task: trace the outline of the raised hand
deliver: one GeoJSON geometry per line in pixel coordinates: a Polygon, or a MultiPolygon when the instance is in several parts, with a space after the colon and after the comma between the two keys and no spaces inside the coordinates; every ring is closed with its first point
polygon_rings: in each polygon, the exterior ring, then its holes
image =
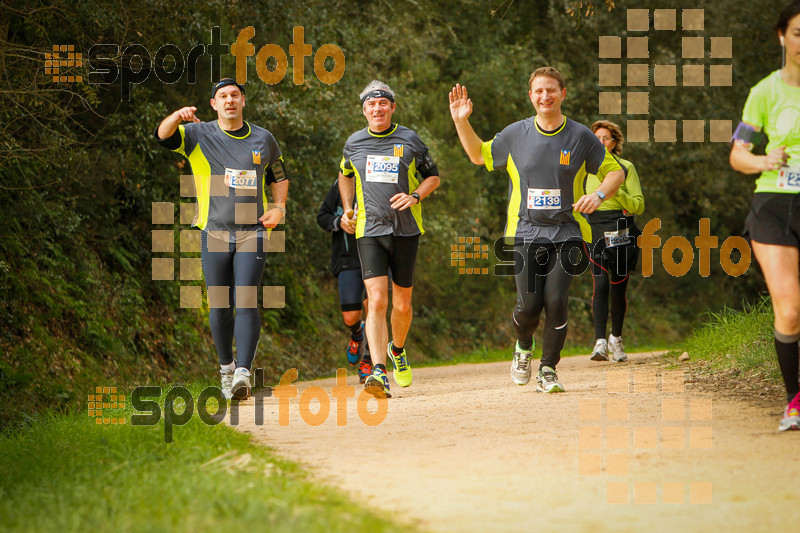
{"type": "Polygon", "coordinates": [[[174,112],[179,117],[182,122],[201,122],[201,120],[194,115],[197,110],[196,106],[186,106],[174,112]]]}
{"type": "Polygon", "coordinates": [[[456,84],[449,94],[450,109],[451,115],[454,121],[460,121],[468,119],[472,112],[473,105],[468,96],[467,87],[456,84]]]}

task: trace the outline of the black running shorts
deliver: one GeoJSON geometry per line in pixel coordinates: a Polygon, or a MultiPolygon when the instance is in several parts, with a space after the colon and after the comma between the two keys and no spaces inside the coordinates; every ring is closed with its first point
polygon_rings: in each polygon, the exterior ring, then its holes
{"type": "Polygon", "coordinates": [[[387,276],[390,268],[394,283],[401,287],[413,287],[413,282],[415,265],[419,241],[419,235],[408,237],[387,235],[376,237],[362,237],[357,240],[358,248],[362,269],[363,280],[376,277],[387,276]]]}
{"type": "Polygon", "coordinates": [[[800,194],[788,193],[756,193],[753,198],[750,211],[745,222],[745,236],[749,239],[764,244],[791,246],[800,248],[800,194]]]}

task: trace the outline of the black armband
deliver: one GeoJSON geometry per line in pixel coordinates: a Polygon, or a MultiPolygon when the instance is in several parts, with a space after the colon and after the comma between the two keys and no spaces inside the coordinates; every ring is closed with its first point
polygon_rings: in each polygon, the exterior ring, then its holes
{"type": "Polygon", "coordinates": [[[762,132],[756,131],[755,128],[744,122],[740,122],[735,131],[730,142],[731,144],[735,141],[740,141],[746,144],[759,145],[763,137],[762,132]]]}
{"type": "Polygon", "coordinates": [[[421,176],[424,178],[435,175],[439,175],[438,169],[430,153],[431,152],[426,152],[421,161],[418,167],[421,176]]]}
{"type": "Polygon", "coordinates": [[[279,160],[272,164],[267,170],[266,183],[268,184],[280,182],[288,179],[286,174],[285,167],[283,160],[279,158],[279,160]]]}

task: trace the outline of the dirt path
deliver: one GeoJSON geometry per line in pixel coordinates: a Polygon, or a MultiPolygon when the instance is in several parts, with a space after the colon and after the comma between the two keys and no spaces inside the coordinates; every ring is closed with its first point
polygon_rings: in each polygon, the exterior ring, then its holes
{"type": "MultiPolygon", "coordinates": [[[[800,434],[778,434],[780,399],[759,406],[702,389],[680,369],[668,369],[645,354],[635,354],[627,364],[597,363],[580,356],[561,360],[558,376],[568,393],[548,395],[535,392],[535,382],[520,388],[509,380],[509,362],[414,369],[414,385],[402,390],[390,379],[393,394],[385,421],[371,428],[358,418],[355,399],[347,401],[347,425],[337,427],[334,401],[327,421],[315,428],[302,420],[297,399],[291,401],[289,426],[280,427],[278,398],[265,398],[263,426],[253,425],[253,400],[241,405],[239,428],[286,457],[300,462],[322,481],[343,488],[364,504],[394,510],[398,519],[437,532],[554,530],[559,531],[791,531],[800,521],[800,468],[796,460],[800,444],[800,434]]],[[[334,379],[296,384],[301,395],[309,385],[319,385],[331,395],[334,379]]],[[[347,378],[360,391],[355,375],[347,378]]]]}

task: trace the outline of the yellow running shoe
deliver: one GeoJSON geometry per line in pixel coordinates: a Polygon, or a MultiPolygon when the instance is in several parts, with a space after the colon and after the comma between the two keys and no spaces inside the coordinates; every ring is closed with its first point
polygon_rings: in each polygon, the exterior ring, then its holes
{"type": "Polygon", "coordinates": [[[396,383],[402,387],[407,387],[411,385],[412,381],[412,371],[408,361],[405,349],[400,355],[395,355],[392,349],[393,343],[389,342],[387,350],[388,354],[393,364],[394,368],[393,376],[396,383]]]}

